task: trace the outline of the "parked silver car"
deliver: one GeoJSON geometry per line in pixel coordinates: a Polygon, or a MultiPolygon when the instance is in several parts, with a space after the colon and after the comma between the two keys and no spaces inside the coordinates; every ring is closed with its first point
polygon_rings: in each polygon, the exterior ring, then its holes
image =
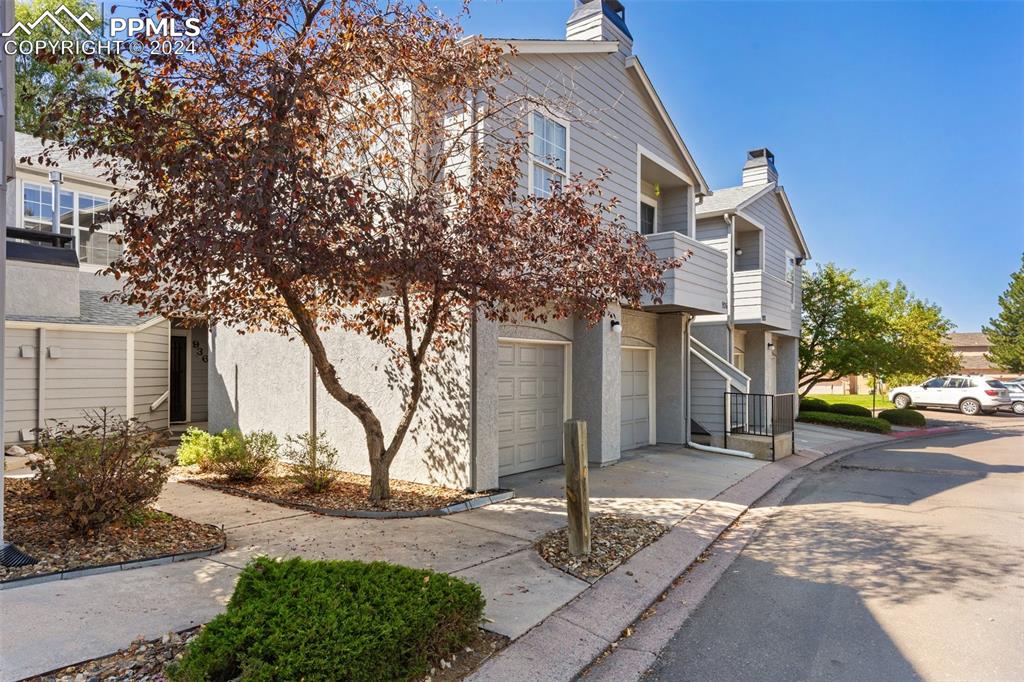
{"type": "Polygon", "coordinates": [[[1009,391],[1009,396],[1011,403],[1010,408],[1016,415],[1024,415],[1024,381],[1003,381],[1003,383],[1009,391]]]}
{"type": "Polygon", "coordinates": [[[980,412],[993,413],[1001,409],[1008,409],[1011,405],[1008,389],[998,380],[980,376],[951,375],[933,378],[919,385],[900,386],[889,391],[888,398],[898,408],[906,408],[911,406],[956,408],[964,415],[975,415],[980,412]]]}

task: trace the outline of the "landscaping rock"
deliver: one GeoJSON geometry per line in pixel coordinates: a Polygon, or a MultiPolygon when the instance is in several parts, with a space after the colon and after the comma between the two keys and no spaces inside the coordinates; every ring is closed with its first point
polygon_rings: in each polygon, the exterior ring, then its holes
{"type": "Polygon", "coordinates": [[[5,454],[11,456],[26,456],[28,453],[28,451],[21,447],[17,445],[12,445],[6,449],[5,454]]]}
{"type": "Polygon", "coordinates": [[[567,529],[563,528],[552,532],[538,540],[535,546],[542,558],[555,567],[578,578],[592,583],[612,570],[638,551],[656,540],[669,529],[659,522],[633,516],[602,514],[591,518],[591,553],[584,557],[576,557],[569,554],[567,529]]]}
{"type": "Polygon", "coordinates": [[[8,478],[5,483],[5,538],[39,561],[32,565],[20,567],[0,567],[0,582],[23,577],[101,566],[178,554],[210,550],[224,545],[224,532],[214,526],[201,524],[151,509],[141,510],[132,517],[86,536],[74,534],[52,500],[44,499],[31,480],[8,478]]]}

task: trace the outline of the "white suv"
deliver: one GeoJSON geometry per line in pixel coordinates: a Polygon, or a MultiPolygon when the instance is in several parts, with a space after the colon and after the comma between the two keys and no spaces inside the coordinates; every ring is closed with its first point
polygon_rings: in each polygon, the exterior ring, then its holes
{"type": "Polygon", "coordinates": [[[953,375],[933,378],[919,385],[897,387],[889,391],[888,398],[898,408],[906,408],[911,406],[932,407],[949,407],[956,408],[965,415],[975,415],[980,412],[993,413],[1000,409],[1010,407],[1009,391],[1000,381],[980,376],[953,375]]]}

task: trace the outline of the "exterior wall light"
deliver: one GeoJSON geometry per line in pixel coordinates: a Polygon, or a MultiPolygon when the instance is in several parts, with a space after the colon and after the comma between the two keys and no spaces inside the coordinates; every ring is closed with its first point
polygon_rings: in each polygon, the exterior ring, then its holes
{"type": "Polygon", "coordinates": [[[616,334],[621,335],[622,331],[622,327],[621,323],[614,314],[611,314],[611,328],[612,332],[616,334]]]}
{"type": "Polygon", "coordinates": [[[736,248],[735,251],[735,255],[738,256],[738,257],[743,255],[743,251],[742,248],[736,248]]]}

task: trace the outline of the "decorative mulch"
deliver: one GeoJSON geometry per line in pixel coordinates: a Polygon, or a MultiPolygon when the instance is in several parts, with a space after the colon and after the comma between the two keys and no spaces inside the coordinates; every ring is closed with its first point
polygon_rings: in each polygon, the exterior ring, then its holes
{"type": "Polygon", "coordinates": [[[614,569],[642,548],[654,542],[669,530],[666,526],[658,522],[633,516],[599,514],[591,517],[591,553],[586,557],[573,557],[568,550],[568,528],[562,528],[547,534],[535,543],[535,547],[542,558],[555,567],[580,579],[593,583],[614,569]]]}
{"type": "MultiPolygon", "coordinates": [[[[171,632],[156,640],[137,640],[128,647],[112,655],[66,667],[48,674],[29,678],[23,682],[153,682],[165,680],[163,670],[167,664],[183,657],[187,644],[199,633],[200,627],[177,633],[171,632]]],[[[477,640],[449,660],[441,661],[421,682],[453,682],[461,680],[509,643],[507,637],[480,630],[477,640]]]]}
{"type": "Polygon", "coordinates": [[[331,488],[320,493],[311,493],[293,479],[289,465],[281,461],[273,474],[255,482],[232,482],[218,475],[200,472],[197,467],[177,467],[172,473],[172,478],[188,483],[211,488],[222,492],[261,499],[285,506],[303,506],[341,512],[354,511],[428,512],[469,500],[489,495],[491,491],[477,493],[437,486],[392,479],[390,483],[391,498],[376,506],[368,502],[370,476],[339,471],[337,479],[331,488]]]}
{"type": "Polygon", "coordinates": [[[119,522],[85,537],[72,533],[54,503],[41,497],[30,480],[7,478],[5,482],[5,539],[40,561],[33,565],[14,568],[0,567],[0,582],[23,577],[155,558],[176,554],[210,550],[223,546],[225,538],[224,532],[215,526],[202,524],[150,509],[135,515],[132,523],[119,522]]]}

